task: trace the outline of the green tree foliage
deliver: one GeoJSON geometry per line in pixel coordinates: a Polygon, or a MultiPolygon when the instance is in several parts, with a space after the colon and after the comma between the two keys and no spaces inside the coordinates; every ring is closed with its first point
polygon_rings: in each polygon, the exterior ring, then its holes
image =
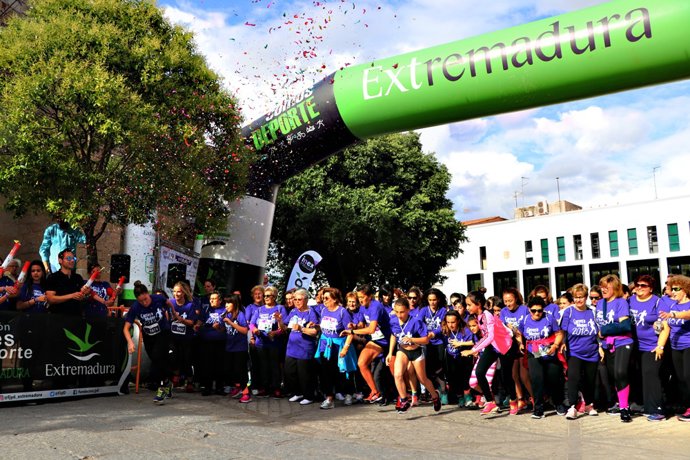
{"type": "Polygon", "coordinates": [[[7,27],[0,29],[0,193],[6,197],[6,208],[19,217],[29,211],[45,211],[85,230],[92,257],[97,259],[95,244],[107,224],[147,223],[156,215],[165,216],[169,232],[204,232],[220,228],[228,215],[224,202],[244,193],[251,152],[243,146],[239,131],[240,118],[233,99],[195,49],[191,34],[167,22],[151,0],[35,0],[25,17],[11,19],[7,27]]]}
{"type": "Polygon", "coordinates": [[[451,202],[445,197],[451,178],[446,167],[438,163],[433,154],[423,154],[418,133],[404,133],[375,138],[348,149],[309,169],[284,183],[278,195],[272,237],[272,262],[288,275],[294,261],[305,250],[314,249],[324,257],[318,268],[323,271],[330,285],[351,290],[359,282],[378,284],[386,282],[407,288],[413,285],[428,287],[441,280],[440,271],[451,257],[458,256],[460,243],[466,240],[463,227],[455,220],[451,202]]]}

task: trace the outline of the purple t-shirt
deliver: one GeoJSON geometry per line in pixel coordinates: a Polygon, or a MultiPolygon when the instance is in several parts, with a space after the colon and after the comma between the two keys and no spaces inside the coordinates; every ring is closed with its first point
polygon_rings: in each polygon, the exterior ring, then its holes
{"type": "Polygon", "coordinates": [[[124,319],[131,324],[138,318],[141,322],[144,335],[152,336],[157,335],[162,331],[168,331],[170,327],[167,319],[165,315],[167,311],[167,299],[160,295],[150,294],[151,302],[148,307],[143,307],[137,300],[132,304],[124,319]]]}
{"type": "Polygon", "coordinates": [[[466,327],[456,332],[449,331],[449,335],[443,335],[444,346],[445,346],[447,357],[453,359],[457,359],[461,357],[460,351],[470,349],[472,348],[471,344],[470,346],[456,348],[451,345],[450,340],[456,340],[460,342],[475,342],[476,338],[469,329],[466,327]]]}
{"type": "MultiPolygon", "coordinates": [[[[180,321],[175,321],[173,315],[171,323],[171,330],[173,338],[179,340],[191,340],[194,335],[194,331],[193,326],[188,326],[180,321]]],[[[171,302],[176,312],[184,319],[196,322],[198,317],[194,303],[191,301],[179,306],[174,299],[171,302]]]]}
{"type": "MultiPolygon", "coordinates": [[[[86,319],[106,318],[108,315],[108,310],[106,305],[90,297],[84,308],[84,314],[86,319]]],[[[106,301],[110,300],[109,292],[112,293],[112,289],[109,282],[104,281],[93,281],[91,288],[94,293],[101,298],[106,301]]]]}
{"type": "Polygon", "coordinates": [[[350,313],[352,319],[352,323],[356,326],[361,323],[364,324],[365,322],[364,316],[360,308],[359,307],[356,311],[352,311],[348,310],[348,313],[350,313]]]}
{"type": "Polygon", "coordinates": [[[595,313],[587,307],[583,312],[572,306],[561,311],[560,328],[565,331],[569,355],[588,362],[596,362],[600,359],[598,349],[599,348],[597,337],[599,329],[595,319],[595,313]]]}
{"type": "MultiPolygon", "coordinates": [[[[248,343],[245,334],[240,333],[239,331],[230,325],[224,322],[226,330],[226,341],[225,352],[246,352],[248,349],[248,343]]],[[[237,315],[232,317],[231,321],[239,326],[246,327],[248,326],[245,313],[240,311],[237,315]]]]}
{"type": "Polygon", "coordinates": [[[303,333],[300,331],[293,331],[292,328],[295,324],[299,324],[302,328],[311,322],[318,325],[318,318],[316,313],[313,309],[309,308],[305,311],[300,311],[295,307],[284,320],[287,329],[288,337],[286,355],[288,357],[304,360],[313,358],[316,350],[316,338],[303,333]]]}
{"type": "Polygon", "coordinates": [[[267,333],[278,329],[278,323],[274,316],[275,313],[280,313],[285,322],[287,315],[283,306],[282,305],[278,305],[271,307],[264,305],[255,310],[249,324],[257,329],[255,335],[257,348],[270,347],[279,347],[281,340],[269,340],[267,333]]]}
{"type": "Polygon", "coordinates": [[[409,316],[407,320],[404,324],[401,324],[399,319],[395,318],[390,324],[391,334],[396,336],[398,346],[405,341],[405,338],[417,338],[426,337],[428,334],[428,330],[425,323],[418,317],[409,316]]]}
{"type": "Polygon", "coordinates": [[[384,347],[388,345],[391,332],[390,323],[392,322],[381,303],[375,300],[371,300],[368,307],[360,306],[360,311],[363,315],[365,320],[365,324],[369,325],[373,320],[378,322],[376,331],[370,336],[371,340],[384,347]]]}
{"type": "MultiPolygon", "coordinates": [[[[547,338],[560,330],[560,328],[555,317],[548,315],[544,315],[539,320],[535,320],[530,316],[526,317],[523,322],[520,323],[519,330],[527,342],[547,338]]],[[[531,344],[527,343],[527,351],[533,353],[536,351],[531,344]]],[[[549,356],[550,358],[554,356],[549,356]]]]}
{"type": "MultiPolygon", "coordinates": [[[[321,314],[320,323],[321,333],[323,337],[335,338],[339,337],[342,331],[348,329],[348,323],[354,323],[349,311],[343,307],[338,306],[335,311],[331,311],[326,308],[323,309],[321,314]]],[[[325,351],[325,342],[320,345],[319,351],[325,351]]]]}
{"type": "Polygon", "coordinates": [[[512,327],[519,329],[520,324],[529,316],[529,312],[528,308],[524,305],[519,305],[514,311],[510,311],[507,307],[502,308],[500,312],[500,318],[503,323],[507,326],[512,327]]]}
{"type": "MultiPolygon", "coordinates": [[[[690,321],[676,318],[668,318],[667,322],[670,328],[670,339],[672,350],[684,350],[690,347],[690,321]]],[[[690,301],[682,304],[675,303],[671,305],[670,312],[682,312],[690,309],[690,301]]]]}
{"type": "Polygon", "coordinates": [[[436,310],[434,313],[429,306],[424,306],[419,312],[417,316],[425,322],[428,332],[433,332],[436,336],[428,342],[432,345],[439,345],[443,344],[441,324],[447,312],[447,308],[443,307],[436,310]]]}
{"type": "MultiPolygon", "coordinates": [[[[20,300],[24,301],[28,301],[32,299],[37,299],[41,296],[45,295],[45,291],[40,284],[34,284],[28,285],[27,283],[22,289],[21,296],[20,300]]],[[[47,310],[47,301],[40,301],[36,300],[36,303],[28,308],[23,312],[30,313],[45,313],[47,310]]]]}
{"type": "Polygon", "coordinates": [[[559,313],[560,309],[558,305],[554,303],[551,303],[545,307],[544,310],[545,311],[547,316],[553,316],[557,318],[559,313]]]}
{"type": "MultiPolygon", "coordinates": [[[[630,316],[630,312],[629,305],[626,299],[620,297],[606,303],[605,299],[601,299],[597,304],[596,309],[596,321],[600,328],[604,325],[614,322],[618,322],[621,317],[630,316]],[[605,304],[606,306],[606,318],[603,317],[603,310],[605,304]]],[[[614,346],[617,347],[633,344],[634,340],[630,337],[626,337],[614,340],[614,346]]]]}
{"type": "Polygon", "coordinates": [[[659,297],[653,295],[647,300],[641,303],[636,296],[632,296],[629,300],[630,304],[630,314],[635,330],[640,351],[651,352],[657,347],[658,337],[654,330],[654,322],[657,321],[659,312],[662,307],[659,297]]]}
{"type": "Polygon", "coordinates": [[[225,307],[221,305],[216,308],[210,307],[202,311],[199,318],[202,322],[201,328],[199,331],[200,338],[205,341],[226,341],[226,332],[223,327],[219,330],[213,327],[216,324],[222,324],[225,313],[225,307]]]}

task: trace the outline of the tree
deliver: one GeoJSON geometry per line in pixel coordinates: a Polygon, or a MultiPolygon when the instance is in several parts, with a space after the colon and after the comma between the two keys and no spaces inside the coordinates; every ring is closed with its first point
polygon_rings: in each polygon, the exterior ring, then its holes
{"type": "Polygon", "coordinates": [[[241,195],[246,183],[251,153],[242,143],[239,130],[240,118],[233,99],[194,48],[191,34],[167,22],[151,0],[35,0],[25,17],[9,19],[7,27],[0,29],[0,191],[6,198],[6,209],[19,216],[31,211],[45,211],[85,230],[90,260],[97,261],[96,242],[108,224],[143,224],[160,215],[166,232],[199,233],[220,228],[227,218],[226,202],[241,195]]]}
{"type": "Polygon", "coordinates": [[[466,240],[463,227],[455,220],[451,202],[445,196],[450,183],[450,173],[430,154],[423,154],[418,133],[404,133],[375,138],[345,150],[289,180],[283,185],[278,196],[272,236],[272,254],[276,256],[271,262],[288,275],[293,262],[305,250],[314,249],[324,257],[317,269],[324,272],[330,285],[350,290],[359,282],[378,284],[386,282],[407,288],[413,285],[428,287],[441,280],[440,271],[451,257],[458,256],[460,243],[466,240]]]}

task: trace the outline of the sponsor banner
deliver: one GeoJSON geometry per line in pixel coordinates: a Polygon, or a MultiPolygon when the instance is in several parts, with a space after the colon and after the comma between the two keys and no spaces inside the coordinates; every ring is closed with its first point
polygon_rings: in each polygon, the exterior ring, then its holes
{"type": "Polygon", "coordinates": [[[290,276],[286,289],[301,288],[308,289],[316,270],[316,267],[323,258],[315,251],[310,251],[305,252],[297,259],[290,276]]]}
{"type": "Polygon", "coordinates": [[[126,342],[122,334],[123,318],[105,318],[86,321],[80,318],[53,314],[19,314],[12,312],[0,312],[0,402],[18,401],[113,393],[117,393],[128,377],[131,365],[131,357],[127,352],[126,342]]]}
{"type": "Polygon", "coordinates": [[[179,274],[179,267],[184,267],[184,277],[174,280],[174,282],[185,279],[189,281],[191,286],[194,286],[199,263],[199,258],[185,254],[174,249],[161,245],[159,249],[158,285],[172,298],[172,286],[168,286],[168,277],[170,273],[169,269],[172,264],[178,265],[178,269],[174,272],[179,274]]]}

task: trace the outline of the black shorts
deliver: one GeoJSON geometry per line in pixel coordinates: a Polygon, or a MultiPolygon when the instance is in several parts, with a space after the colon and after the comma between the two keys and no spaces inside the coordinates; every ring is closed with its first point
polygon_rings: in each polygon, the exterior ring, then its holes
{"type": "Polygon", "coordinates": [[[412,350],[408,350],[398,347],[398,352],[405,354],[410,362],[413,362],[421,360],[425,358],[424,353],[423,347],[419,347],[412,350]]]}

